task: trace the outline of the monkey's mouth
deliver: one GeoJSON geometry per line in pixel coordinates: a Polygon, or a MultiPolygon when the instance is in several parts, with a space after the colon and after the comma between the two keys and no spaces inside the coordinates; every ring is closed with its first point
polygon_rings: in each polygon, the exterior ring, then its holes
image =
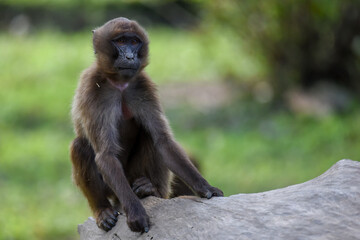
{"type": "Polygon", "coordinates": [[[138,70],[138,68],[130,67],[117,67],[117,70],[120,75],[126,79],[129,79],[136,75],[136,74],[138,70]]]}
{"type": "Polygon", "coordinates": [[[134,68],[130,68],[122,67],[118,67],[118,70],[137,70],[134,68]]]}
{"type": "Polygon", "coordinates": [[[120,71],[123,70],[136,70],[136,68],[126,67],[120,67],[116,68],[120,71]]]}

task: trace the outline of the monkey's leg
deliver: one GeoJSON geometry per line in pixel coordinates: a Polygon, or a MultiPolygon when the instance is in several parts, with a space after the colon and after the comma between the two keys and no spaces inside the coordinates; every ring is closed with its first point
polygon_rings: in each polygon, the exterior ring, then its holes
{"type": "Polygon", "coordinates": [[[157,153],[152,140],[149,135],[143,131],[139,133],[139,135],[136,144],[136,150],[131,157],[126,171],[129,173],[129,181],[135,194],[140,198],[144,198],[148,196],[153,196],[165,198],[168,196],[169,186],[169,171],[165,165],[160,161],[160,157],[157,153]]]}
{"type": "Polygon", "coordinates": [[[107,198],[107,196],[113,194],[103,181],[95,163],[95,154],[90,144],[86,139],[78,137],[72,142],[71,149],[71,157],[73,168],[73,177],[75,182],[80,188],[86,197],[93,212],[98,226],[107,232],[113,227],[114,227],[117,221],[118,211],[113,208],[107,198]]]}

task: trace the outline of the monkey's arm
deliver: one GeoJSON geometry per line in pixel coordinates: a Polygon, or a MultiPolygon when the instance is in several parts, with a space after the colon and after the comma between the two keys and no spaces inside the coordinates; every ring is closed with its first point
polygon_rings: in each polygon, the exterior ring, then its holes
{"type": "Polygon", "coordinates": [[[163,160],[167,166],[173,173],[179,177],[197,194],[201,197],[211,198],[213,196],[223,196],[222,191],[212,186],[205,180],[194,166],[181,146],[172,138],[161,138],[155,143],[157,150],[160,154],[163,160]]]}
{"type": "Polygon", "coordinates": [[[156,151],[157,150],[165,164],[173,173],[179,177],[197,194],[202,197],[210,198],[213,196],[223,196],[222,191],[212,186],[205,180],[194,166],[183,149],[181,147],[174,139],[166,118],[162,111],[159,103],[156,98],[151,101],[142,104],[142,108],[146,109],[146,111],[138,111],[138,121],[141,122],[144,127],[151,136],[153,140],[156,151]]]}
{"type": "Polygon", "coordinates": [[[111,188],[119,200],[127,216],[127,223],[132,231],[143,232],[147,232],[149,229],[149,219],[144,208],[137,197],[132,190],[125,175],[123,167],[116,154],[121,153],[121,147],[119,144],[116,123],[119,118],[115,113],[112,108],[108,106],[106,110],[96,109],[96,107],[91,108],[87,108],[89,112],[93,111],[85,123],[86,134],[95,152],[95,161],[99,171],[101,174],[105,183],[111,188]]]}

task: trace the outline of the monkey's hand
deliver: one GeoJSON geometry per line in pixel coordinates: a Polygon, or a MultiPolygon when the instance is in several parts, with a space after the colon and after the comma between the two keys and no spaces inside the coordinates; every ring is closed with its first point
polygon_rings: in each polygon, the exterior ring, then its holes
{"type": "Polygon", "coordinates": [[[138,232],[142,232],[140,233],[146,232],[146,234],[149,230],[149,226],[150,226],[149,222],[149,218],[145,210],[141,204],[140,202],[136,203],[132,203],[131,209],[127,212],[127,223],[131,231],[138,232]]]}
{"type": "Polygon", "coordinates": [[[95,216],[98,227],[106,231],[108,231],[112,229],[116,224],[117,220],[117,215],[118,217],[119,213],[118,211],[113,209],[114,208],[107,208],[103,209],[96,211],[95,216]]]}
{"type": "Polygon", "coordinates": [[[160,195],[156,189],[153,185],[148,178],[144,177],[139,177],[141,178],[136,179],[132,185],[132,189],[137,196],[141,199],[146,197],[149,196],[153,196],[160,197],[160,195]]]}
{"type": "Polygon", "coordinates": [[[213,197],[214,196],[218,197],[222,197],[224,196],[223,192],[219,189],[215,187],[208,185],[208,186],[203,188],[198,194],[200,197],[209,199],[213,197]]]}

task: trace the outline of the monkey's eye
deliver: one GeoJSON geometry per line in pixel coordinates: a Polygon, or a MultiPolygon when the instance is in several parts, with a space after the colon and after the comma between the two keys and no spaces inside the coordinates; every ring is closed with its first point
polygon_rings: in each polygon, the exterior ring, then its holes
{"type": "Polygon", "coordinates": [[[133,39],[129,42],[133,45],[135,45],[139,43],[139,40],[135,38],[133,39]]]}
{"type": "Polygon", "coordinates": [[[126,39],[122,37],[118,39],[117,42],[119,45],[124,45],[126,43],[126,39]]]}

